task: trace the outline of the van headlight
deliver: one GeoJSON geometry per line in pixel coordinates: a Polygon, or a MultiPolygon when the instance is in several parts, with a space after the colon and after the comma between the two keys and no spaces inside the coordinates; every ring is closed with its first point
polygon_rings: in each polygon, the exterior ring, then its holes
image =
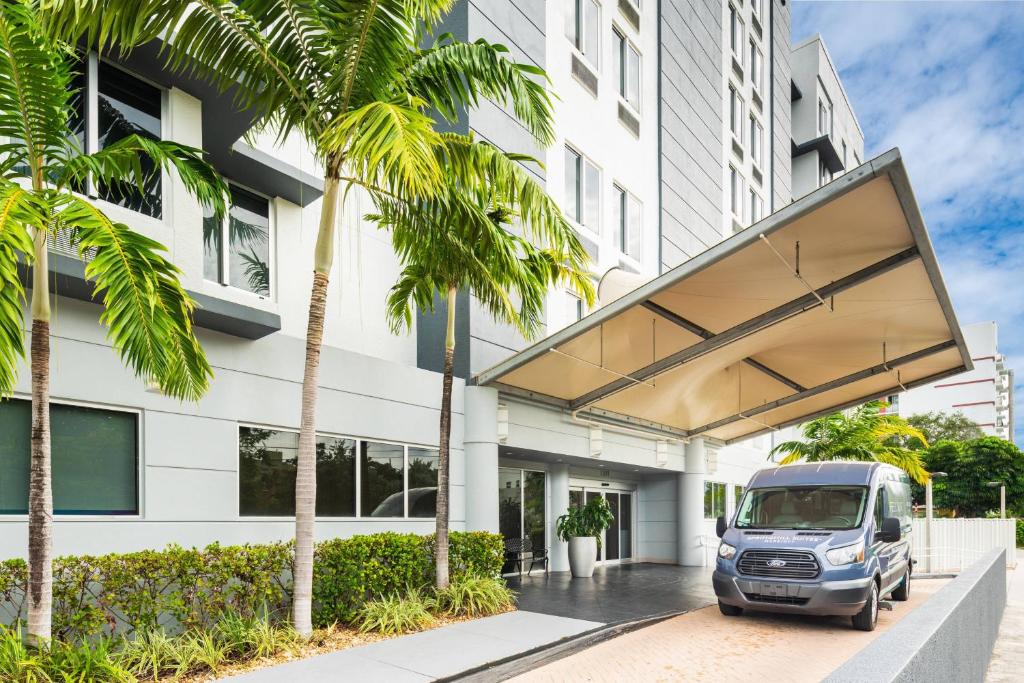
{"type": "Polygon", "coordinates": [[[726,543],[722,542],[719,547],[718,552],[719,557],[727,560],[731,559],[735,556],[736,552],[736,548],[726,543]]]}
{"type": "Polygon", "coordinates": [[[863,540],[862,540],[854,544],[831,549],[826,552],[826,556],[831,565],[840,566],[864,561],[865,545],[863,540]]]}

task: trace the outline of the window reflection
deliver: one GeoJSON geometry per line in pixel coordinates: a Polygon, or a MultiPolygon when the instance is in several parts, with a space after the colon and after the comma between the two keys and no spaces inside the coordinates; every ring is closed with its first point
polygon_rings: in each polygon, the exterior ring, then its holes
{"type": "Polygon", "coordinates": [[[438,464],[439,458],[438,451],[419,448],[410,447],[408,454],[409,470],[408,474],[409,498],[409,517],[435,518],[438,486],[438,464]]]}
{"type": "Polygon", "coordinates": [[[403,473],[404,467],[404,446],[371,442],[362,442],[361,447],[362,455],[361,508],[363,516],[378,517],[404,517],[403,473]]]}
{"type": "Polygon", "coordinates": [[[234,185],[230,185],[231,205],[225,222],[218,221],[210,208],[204,208],[203,226],[204,242],[204,278],[229,285],[262,296],[269,297],[271,289],[270,274],[270,234],[269,201],[265,198],[234,185]],[[223,247],[225,229],[228,237],[229,251],[226,265],[224,260],[223,247]]]}

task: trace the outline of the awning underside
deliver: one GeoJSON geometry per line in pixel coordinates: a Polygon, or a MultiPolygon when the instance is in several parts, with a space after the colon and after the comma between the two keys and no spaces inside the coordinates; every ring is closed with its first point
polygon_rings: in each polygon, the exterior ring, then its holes
{"type": "Polygon", "coordinates": [[[965,370],[970,363],[898,152],[889,152],[554,335],[478,376],[475,381],[576,411],[658,427],[681,436],[703,435],[728,442],[965,370]]]}

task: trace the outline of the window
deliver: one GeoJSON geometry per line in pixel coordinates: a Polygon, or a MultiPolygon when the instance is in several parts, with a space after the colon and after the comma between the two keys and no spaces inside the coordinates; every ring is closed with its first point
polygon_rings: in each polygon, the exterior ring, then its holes
{"type": "Polygon", "coordinates": [[[886,396],[885,402],[888,404],[880,410],[880,413],[885,414],[899,414],[899,401],[900,397],[899,394],[886,396]]]}
{"type": "MultiPolygon", "coordinates": [[[[344,437],[318,435],[316,443],[317,492],[316,515],[322,517],[433,517],[436,513],[438,450],[395,444],[386,444],[344,437]]],[[[298,432],[248,426],[239,426],[239,510],[241,516],[293,516],[295,511],[295,485],[298,451],[298,432]]]]}
{"type": "Polygon", "coordinates": [[[736,528],[799,529],[815,529],[836,530],[853,529],[859,527],[863,517],[867,498],[867,488],[859,486],[794,486],[751,489],[742,501],[735,522],[736,528]]]}
{"type": "Polygon", "coordinates": [[[621,252],[636,259],[640,259],[640,242],[642,207],[637,198],[616,184],[613,189],[616,200],[618,215],[617,225],[618,233],[618,245],[621,252]]]}
{"type": "Polygon", "coordinates": [[[763,62],[762,53],[752,39],[749,44],[750,48],[750,67],[751,79],[753,87],[756,92],[760,92],[762,87],[763,71],[763,62]]]}
{"type": "Polygon", "coordinates": [[[247,291],[262,297],[269,297],[271,293],[270,242],[270,219],[269,200],[232,184],[230,188],[231,204],[228,214],[222,222],[213,218],[212,209],[204,208],[203,230],[204,234],[204,275],[206,279],[247,291]],[[222,249],[225,242],[229,245],[227,250],[222,249]]]}
{"type": "Polygon", "coordinates": [[[640,111],[640,55],[631,42],[617,29],[613,29],[613,44],[614,76],[619,95],[624,100],[636,111],[640,111]]]}
{"type": "Polygon", "coordinates": [[[730,165],[730,204],[731,210],[735,218],[742,220],[742,179],[736,168],[730,165]]]}
{"type": "MultiPolygon", "coordinates": [[[[80,147],[90,153],[105,148],[126,137],[135,134],[151,140],[159,140],[162,136],[162,94],[161,90],[108,63],[98,60],[95,54],[88,54],[79,64],[73,86],[82,90],[75,100],[76,112],[70,123],[78,138],[80,147]],[[97,111],[96,120],[91,120],[87,113],[97,111]]],[[[109,187],[100,184],[80,189],[105,200],[156,218],[162,218],[162,182],[160,169],[144,156],[141,161],[141,169],[144,179],[141,191],[136,185],[109,187]]]]}
{"type": "Polygon", "coordinates": [[[763,0],[751,0],[752,15],[755,19],[762,20],[762,15],[763,8],[762,6],[763,0]]]}
{"type": "Polygon", "coordinates": [[[736,140],[742,143],[743,139],[742,121],[743,119],[743,103],[739,93],[735,87],[731,85],[729,86],[730,94],[730,129],[736,140]]]}
{"type": "Polygon", "coordinates": [[[584,305],[582,299],[572,292],[566,292],[566,320],[568,324],[581,320],[584,316],[584,305]]]}
{"type": "Polygon", "coordinates": [[[733,488],[734,492],[734,496],[733,500],[734,510],[739,508],[745,488],[740,485],[734,485],[733,488]]]}
{"type": "Polygon", "coordinates": [[[831,104],[824,99],[819,99],[818,104],[818,135],[830,135],[832,131],[832,117],[831,104]]]}
{"type": "Polygon", "coordinates": [[[763,202],[757,192],[752,189],[750,191],[750,223],[753,224],[759,222],[763,217],[763,202]]]}
{"type": "Polygon", "coordinates": [[[725,499],[726,487],[725,483],[705,482],[704,487],[704,517],[710,519],[714,519],[720,516],[725,516],[726,511],[725,507],[726,503],[725,499]]]}
{"type": "Polygon", "coordinates": [[[832,173],[824,160],[819,160],[819,187],[823,186],[832,181],[832,173]]]}
{"type": "Polygon", "coordinates": [[[736,7],[731,4],[729,5],[730,17],[730,46],[734,56],[738,61],[742,63],[743,57],[742,53],[743,37],[743,22],[736,7]]]}
{"type": "MultiPolygon", "coordinates": [[[[134,515],[138,513],[138,415],[133,412],[113,411],[51,402],[51,476],[54,513],[58,515],[134,515]]],[[[0,514],[27,514],[30,464],[31,404],[29,400],[9,399],[0,405],[0,514]]]]}
{"type": "Polygon", "coordinates": [[[751,159],[755,166],[759,166],[762,164],[763,148],[763,128],[756,118],[752,116],[750,118],[750,137],[749,141],[751,153],[751,159]]]}
{"type": "Polygon", "coordinates": [[[842,148],[842,160],[843,166],[845,171],[849,169],[848,164],[848,153],[846,141],[845,140],[841,142],[842,148]]]}
{"type": "Polygon", "coordinates": [[[566,28],[566,34],[580,53],[595,67],[599,67],[599,47],[600,7],[598,3],[593,0],[568,0],[567,5],[566,28]]]}
{"type": "Polygon", "coordinates": [[[600,170],[587,159],[571,148],[566,146],[566,212],[571,219],[595,232],[600,232],[600,187],[601,177],[600,170]]]}
{"type": "Polygon", "coordinates": [[[898,478],[894,475],[884,483],[889,505],[889,516],[899,518],[902,527],[905,531],[912,524],[913,510],[912,495],[909,480],[906,476],[901,474],[898,478]]]}

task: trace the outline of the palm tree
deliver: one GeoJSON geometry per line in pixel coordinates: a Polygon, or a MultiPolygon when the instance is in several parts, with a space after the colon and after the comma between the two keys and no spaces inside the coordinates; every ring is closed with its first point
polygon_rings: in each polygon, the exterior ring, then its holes
{"type": "Polygon", "coordinates": [[[387,300],[387,315],[395,333],[412,326],[413,307],[433,311],[435,301],[442,296],[447,299],[447,332],[445,340],[440,424],[435,551],[436,586],[439,590],[448,587],[449,453],[455,338],[456,297],[460,290],[472,294],[496,321],[513,326],[526,338],[532,338],[542,328],[545,295],[550,287],[565,282],[591,304],[594,298],[594,290],[585,268],[590,258],[560,210],[520,164],[531,160],[525,156],[505,153],[467,136],[447,135],[443,165],[463,163],[467,157],[476,157],[487,170],[484,183],[467,185],[451,175],[434,197],[415,201],[383,200],[372,220],[391,230],[394,247],[404,267],[387,300]],[[505,228],[514,220],[522,227],[525,237],[519,237],[505,228]]]}
{"type": "Polygon", "coordinates": [[[840,460],[875,461],[890,464],[904,470],[917,482],[923,484],[930,478],[924,467],[919,450],[928,447],[924,434],[897,415],[882,414],[885,402],[871,401],[856,408],[849,414],[838,412],[806,422],[801,429],[803,439],[780,443],[771,450],[769,457],[773,459],[779,454],[786,454],[779,464],[786,465],[799,461],[816,462],[840,460]]]}
{"type": "Polygon", "coordinates": [[[99,320],[107,325],[107,336],[125,363],[139,376],[157,382],[164,394],[185,400],[197,400],[206,391],[212,371],[194,335],[190,321],[194,304],[178,282],[179,271],[164,255],[164,246],[109,218],[101,209],[73,191],[90,179],[104,187],[125,192],[140,191],[151,180],[144,167],[174,169],[189,191],[223,215],[227,187],[196,150],[174,143],[130,135],[93,154],[84,154],[69,124],[75,114],[72,49],[47,37],[29,0],[3,3],[0,9],[0,136],[7,138],[0,161],[0,396],[9,396],[13,390],[19,362],[24,359],[24,288],[17,273],[20,260],[31,266],[31,377],[32,411],[29,498],[29,542],[28,631],[33,642],[42,643],[50,639],[52,592],[52,506],[49,398],[50,291],[48,281],[48,241],[55,238],[68,241],[87,262],[85,272],[104,308],[99,320]]]}
{"type": "Polygon", "coordinates": [[[233,89],[237,103],[257,113],[257,126],[273,126],[282,140],[295,130],[309,140],[324,171],[324,192],[315,250],[306,339],[296,483],[296,532],[293,603],[294,626],[302,635],[310,635],[316,486],[315,423],[318,371],[329,277],[336,252],[334,245],[339,204],[354,186],[363,187],[373,199],[430,197],[448,173],[460,173],[469,185],[484,175],[479,168],[467,166],[440,168],[437,149],[445,144],[435,129],[434,111],[453,123],[464,109],[487,97],[508,106],[533,135],[548,144],[552,139],[549,98],[538,68],[509,61],[506,48],[480,40],[468,45],[446,36],[429,47],[420,48],[454,0],[41,0],[51,32],[104,49],[115,44],[122,50],[165,37],[169,26],[176,30],[162,48],[169,68],[204,76],[223,90],[233,89]]]}

